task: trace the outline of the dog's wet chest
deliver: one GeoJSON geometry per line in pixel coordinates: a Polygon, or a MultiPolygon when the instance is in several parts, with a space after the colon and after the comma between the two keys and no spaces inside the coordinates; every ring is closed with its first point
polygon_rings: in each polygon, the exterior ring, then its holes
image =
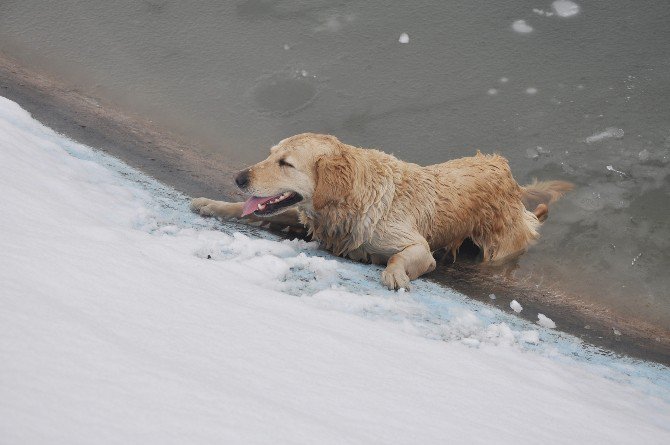
{"type": "Polygon", "coordinates": [[[385,237],[383,228],[379,227],[371,228],[369,236],[362,236],[361,232],[341,221],[322,220],[311,215],[305,213],[303,221],[315,240],[321,243],[323,247],[340,256],[363,262],[385,264],[388,258],[399,251],[395,243],[390,242],[389,237],[385,237]]]}

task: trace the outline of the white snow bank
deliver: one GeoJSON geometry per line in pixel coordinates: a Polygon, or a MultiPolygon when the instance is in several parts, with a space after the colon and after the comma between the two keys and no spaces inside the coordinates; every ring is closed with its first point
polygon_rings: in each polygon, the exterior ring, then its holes
{"type": "Polygon", "coordinates": [[[246,226],[220,224],[191,215],[185,197],[115,160],[64,138],[40,125],[14,103],[0,97],[0,191],[3,207],[0,219],[0,433],[3,443],[445,443],[667,443],[670,438],[670,379],[666,367],[598,354],[568,335],[546,330],[419,279],[410,293],[387,292],[379,284],[379,268],[337,260],[308,243],[281,241],[246,226]]]}
{"type": "Polygon", "coordinates": [[[521,340],[527,343],[538,344],[540,341],[540,339],[538,331],[533,330],[531,331],[523,331],[520,336],[521,340]]]}

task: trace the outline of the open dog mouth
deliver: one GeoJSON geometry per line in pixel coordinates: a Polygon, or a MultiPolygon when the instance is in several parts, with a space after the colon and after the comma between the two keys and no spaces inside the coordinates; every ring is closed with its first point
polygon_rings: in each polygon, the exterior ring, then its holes
{"type": "Polygon", "coordinates": [[[267,197],[258,197],[254,196],[250,198],[245,202],[241,217],[253,213],[258,216],[268,216],[277,213],[281,210],[293,205],[303,200],[303,198],[299,193],[288,191],[278,195],[267,197]]]}

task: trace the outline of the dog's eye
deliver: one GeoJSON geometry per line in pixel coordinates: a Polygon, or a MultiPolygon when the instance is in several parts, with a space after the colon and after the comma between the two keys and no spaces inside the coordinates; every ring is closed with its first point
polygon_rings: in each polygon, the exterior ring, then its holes
{"type": "Polygon", "coordinates": [[[280,166],[293,167],[291,168],[295,167],[290,163],[288,162],[284,159],[280,159],[278,162],[280,166]]]}

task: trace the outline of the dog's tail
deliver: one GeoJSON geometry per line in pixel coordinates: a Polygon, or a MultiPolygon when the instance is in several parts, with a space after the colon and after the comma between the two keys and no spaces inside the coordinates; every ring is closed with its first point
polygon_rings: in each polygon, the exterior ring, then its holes
{"type": "Polygon", "coordinates": [[[522,193],[522,200],[524,205],[529,211],[533,212],[540,221],[544,221],[548,216],[548,206],[562,197],[566,193],[574,189],[574,184],[566,181],[560,181],[556,180],[548,181],[540,181],[534,180],[532,183],[521,187],[522,193]]]}

